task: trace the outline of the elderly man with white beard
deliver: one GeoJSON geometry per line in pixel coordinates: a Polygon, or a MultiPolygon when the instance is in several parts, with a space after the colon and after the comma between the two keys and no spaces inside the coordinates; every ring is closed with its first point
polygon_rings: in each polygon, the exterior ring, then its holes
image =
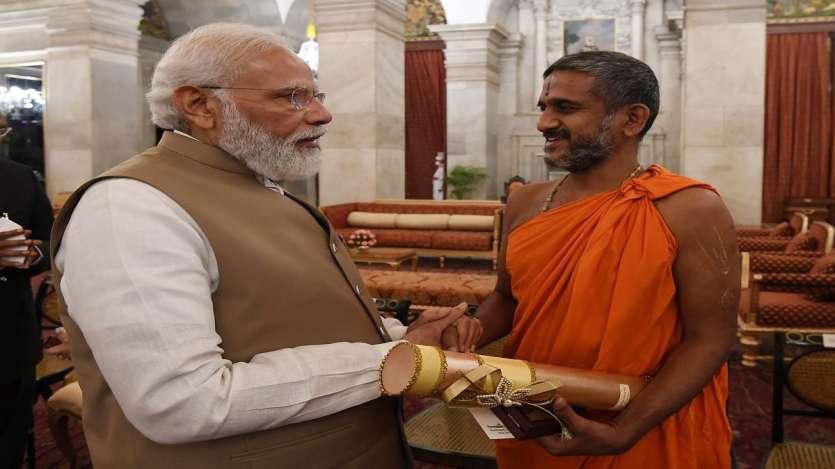
{"type": "Polygon", "coordinates": [[[427,311],[407,328],[395,320],[380,318],[342,242],[320,213],[281,188],[279,182],[314,175],[320,164],[318,141],[332,117],[308,67],[267,31],[240,24],[212,24],[197,29],[175,41],[156,67],[148,98],[155,124],[168,130],[158,144],[83,185],[70,198],[58,218],[53,233],[54,276],[59,289],[63,318],[84,397],[84,428],[94,467],[261,468],[290,467],[393,468],[411,465],[402,434],[399,401],[381,396],[377,374],[382,359],[398,338],[428,344],[469,348],[480,336],[480,322],[463,316],[464,306],[427,311]]]}

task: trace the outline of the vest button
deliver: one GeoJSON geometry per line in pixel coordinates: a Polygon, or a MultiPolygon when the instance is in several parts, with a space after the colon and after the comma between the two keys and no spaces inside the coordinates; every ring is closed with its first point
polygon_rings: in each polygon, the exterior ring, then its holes
{"type": "Polygon", "coordinates": [[[335,242],[331,243],[331,249],[333,253],[336,253],[337,251],[337,246],[335,242]]]}
{"type": "Polygon", "coordinates": [[[385,331],[384,327],[381,326],[379,329],[380,333],[385,336],[386,335],[386,331],[385,331]]]}
{"type": "Polygon", "coordinates": [[[355,290],[358,295],[360,295],[360,289],[359,285],[355,285],[355,290]]]}

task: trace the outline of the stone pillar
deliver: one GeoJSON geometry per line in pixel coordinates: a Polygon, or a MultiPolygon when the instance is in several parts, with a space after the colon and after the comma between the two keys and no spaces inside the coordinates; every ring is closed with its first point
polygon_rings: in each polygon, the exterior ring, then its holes
{"type": "Polygon", "coordinates": [[[368,201],[378,198],[403,198],[405,194],[405,153],[404,42],[405,0],[371,0],[360,2],[345,0],[315,0],[320,51],[319,81],[321,90],[328,92],[326,105],[335,117],[322,141],[323,163],[319,177],[320,205],[357,201],[368,201]]]}
{"type": "Polygon", "coordinates": [[[519,83],[521,51],[524,45],[524,36],[520,34],[512,34],[501,45],[499,49],[500,97],[498,110],[500,114],[507,114],[512,115],[516,113],[520,110],[520,88],[519,83]]]}
{"type": "Polygon", "coordinates": [[[503,182],[511,176],[511,155],[512,149],[511,130],[514,126],[514,116],[521,111],[529,111],[529,104],[521,100],[520,73],[521,52],[524,46],[524,35],[516,33],[510,36],[507,40],[503,42],[499,50],[500,68],[499,76],[500,78],[498,108],[497,137],[498,141],[497,154],[496,177],[493,184],[497,193],[501,195],[504,189],[503,182]]]}
{"type": "Polygon", "coordinates": [[[644,52],[644,17],[646,4],[646,0],[630,0],[631,8],[631,40],[632,56],[640,60],[643,60],[644,52]]]}
{"type": "Polygon", "coordinates": [[[661,99],[659,115],[655,126],[663,129],[665,135],[664,164],[673,171],[678,171],[681,148],[681,106],[682,92],[681,70],[682,60],[681,39],[682,35],[680,30],[671,29],[666,26],[661,26],[654,29],[659,51],[659,74],[661,99]]]}
{"type": "Polygon", "coordinates": [[[753,3],[748,0],[729,0],[720,4],[712,0],[688,0],[685,21],[686,40],[685,49],[683,116],[682,128],[684,143],[680,169],[686,175],[712,184],[719,190],[737,223],[746,224],[757,223],[761,221],[765,81],[766,3],[753,3]]]}
{"type": "Polygon", "coordinates": [[[14,61],[15,57],[40,57],[45,60],[44,86],[46,91],[46,109],[44,122],[47,189],[50,196],[77,188],[81,183],[140,151],[141,88],[139,82],[137,51],[142,0],[29,0],[25,2],[0,1],[0,58],[3,62],[14,61]]]}
{"type": "Polygon", "coordinates": [[[447,167],[449,171],[456,165],[472,165],[485,168],[490,179],[485,186],[485,192],[473,196],[477,198],[496,198],[497,158],[497,125],[499,82],[499,51],[509,34],[501,26],[490,24],[463,24],[459,25],[432,25],[429,29],[439,34],[446,44],[448,152],[447,167]]]}
{"type": "Polygon", "coordinates": [[[142,0],[79,0],[63,2],[63,6],[50,9],[46,25],[48,40],[46,67],[47,110],[45,121],[46,143],[46,171],[50,195],[73,190],[88,179],[127,159],[140,151],[141,92],[137,54],[142,0]]]}
{"type": "Polygon", "coordinates": [[[548,66],[547,59],[547,26],[548,0],[534,0],[534,13],[536,26],[535,33],[535,51],[534,74],[534,80],[533,89],[535,94],[533,98],[535,103],[542,89],[543,79],[542,74],[548,66]]]}
{"type": "Polygon", "coordinates": [[[536,97],[534,94],[540,91],[533,88],[536,83],[536,76],[540,76],[543,70],[535,70],[535,44],[536,34],[532,0],[519,0],[518,7],[518,29],[520,34],[524,36],[526,40],[520,52],[519,69],[519,112],[531,112],[535,109],[536,97]]]}

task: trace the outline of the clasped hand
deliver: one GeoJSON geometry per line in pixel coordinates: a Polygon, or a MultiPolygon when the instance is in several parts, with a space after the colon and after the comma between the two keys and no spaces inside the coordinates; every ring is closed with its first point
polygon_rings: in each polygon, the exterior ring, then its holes
{"type": "Polygon", "coordinates": [[[572,439],[563,439],[558,436],[546,436],[537,438],[538,443],[547,451],[554,456],[580,456],[603,455],[614,455],[623,453],[633,445],[632,438],[624,429],[620,428],[613,422],[604,423],[582,417],[576,413],[564,398],[558,397],[552,405],[552,411],[572,434],[572,439]]]}
{"type": "Polygon", "coordinates": [[[466,316],[467,304],[462,303],[454,307],[430,308],[421,313],[419,317],[410,324],[404,339],[417,344],[439,346],[445,350],[467,352],[474,351],[483,331],[481,321],[475,318],[466,316]]]}
{"type": "Polygon", "coordinates": [[[43,241],[30,239],[32,230],[17,229],[0,232],[0,267],[10,267],[22,269],[28,269],[32,263],[40,255],[35,246],[41,246],[43,241]],[[10,258],[15,258],[17,257],[24,257],[23,262],[12,262],[10,258]],[[23,239],[9,239],[21,235],[25,235],[23,239]],[[25,246],[26,250],[19,249],[21,246],[25,246]]]}

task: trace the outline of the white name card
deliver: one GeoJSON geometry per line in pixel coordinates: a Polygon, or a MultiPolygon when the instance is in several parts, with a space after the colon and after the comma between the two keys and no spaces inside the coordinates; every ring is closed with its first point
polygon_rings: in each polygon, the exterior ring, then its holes
{"type": "Polygon", "coordinates": [[[824,347],[829,348],[835,348],[835,334],[823,334],[823,343],[824,347]]]}
{"type": "Polygon", "coordinates": [[[493,440],[498,439],[511,439],[515,438],[512,434],[498,417],[488,408],[476,407],[468,409],[472,415],[489,439],[493,440]]]}

